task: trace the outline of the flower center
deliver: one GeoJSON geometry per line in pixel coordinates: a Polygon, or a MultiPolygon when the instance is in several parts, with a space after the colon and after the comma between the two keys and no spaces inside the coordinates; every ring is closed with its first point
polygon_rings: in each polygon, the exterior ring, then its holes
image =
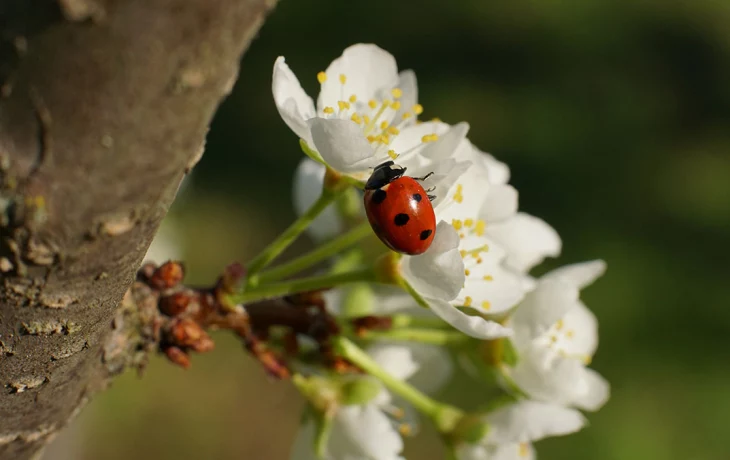
{"type": "MultiPolygon", "coordinates": [[[[421,144],[437,141],[439,136],[435,133],[424,135],[419,144],[407,148],[399,153],[388,147],[400,133],[406,121],[423,113],[423,105],[415,104],[407,109],[403,107],[400,100],[403,95],[403,91],[396,87],[391,89],[387,98],[382,94],[374,99],[364,100],[358,95],[349,91],[347,85],[348,79],[346,74],[337,75],[340,85],[340,96],[336,105],[326,106],[321,109],[321,117],[326,118],[349,119],[362,127],[363,135],[374,148],[376,155],[381,154],[386,155],[393,160],[418,148],[421,144]]],[[[324,84],[330,76],[323,72],[318,72],[317,77],[320,84],[324,84]]]]}
{"type": "Polygon", "coordinates": [[[584,353],[577,353],[571,350],[574,348],[575,330],[567,326],[563,319],[559,320],[538,339],[541,344],[555,351],[563,357],[575,359],[582,361],[587,365],[591,363],[592,357],[584,353]]]}

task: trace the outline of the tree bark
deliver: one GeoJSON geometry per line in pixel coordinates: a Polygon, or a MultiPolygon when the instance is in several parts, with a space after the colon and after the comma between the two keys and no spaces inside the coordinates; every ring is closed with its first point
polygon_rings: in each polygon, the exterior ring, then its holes
{"type": "Polygon", "coordinates": [[[72,419],[94,392],[105,387],[112,375],[120,370],[119,350],[134,354],[113,318],[182,179],[202,154],[206,132],[214,111],[235,82],[239,58],[272,7],[275,0],[0,0],[0,315],[0,459],[30,459],[57,432],[72,419]]]}

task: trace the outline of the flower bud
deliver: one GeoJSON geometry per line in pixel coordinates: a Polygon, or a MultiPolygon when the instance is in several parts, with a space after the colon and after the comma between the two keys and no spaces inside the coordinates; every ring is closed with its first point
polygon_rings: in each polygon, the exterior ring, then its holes
{"type": "Polygon", "coordinates": [[[374,378],[365,376],[356,378],[343,382],[340,387],[341,394],[340,399],[341,403],[345,405],[363,405],[374,399],[382,390],[382,385],[374,378]]]}

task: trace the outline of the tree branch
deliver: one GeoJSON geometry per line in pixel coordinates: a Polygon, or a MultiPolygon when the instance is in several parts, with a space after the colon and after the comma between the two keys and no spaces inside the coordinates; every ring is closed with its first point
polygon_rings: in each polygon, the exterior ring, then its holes
{"type": "Polygon", "coordinates": [[[111,331],[114,315],[183,177],[201,156],[208,125],[216,108],[235,81],[240,56],[261,25],[274,0],[6,0],[0,3],[0,272],[0,460],[29,458],[75,415],[94,392],[104,387],[114,372],[101,360],[102,348],[111,331]]]}

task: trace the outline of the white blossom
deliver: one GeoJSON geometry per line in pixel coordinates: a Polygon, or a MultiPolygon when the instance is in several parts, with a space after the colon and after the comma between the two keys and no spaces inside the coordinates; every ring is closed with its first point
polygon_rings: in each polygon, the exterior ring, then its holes
{"type": "Polygon", "coordinates": [[[535,459],[535,453],[531,443],[548,437],[559,436],[573,433],[581,429],[585,424],[585,420],[579,411],[552,404],[527,400],[518,402],[496,410],[486,415],[485,420],[489,425],[489,430],[485,438],[477,444],[472,445],[466,444],[459,447],[457,453],[459,460],[514,460],[535,459]]]}
{"type": "Polygon", "coordinates": [[[533,398],[540,400],[593,411],[599,409],[609,398],[609,385],[598,373],[588,367],[598,345],[598,325],[596,317],[579,299],[579,291],[591,283],[605,271],[605,262],[599,260],[590,262],[570,265],[553,271],[540,278],[535,289],[529,293],[509,321],[515,332],[513,342],[519,356],[516,366],[507,370],[514,381],[533,398]]]}

